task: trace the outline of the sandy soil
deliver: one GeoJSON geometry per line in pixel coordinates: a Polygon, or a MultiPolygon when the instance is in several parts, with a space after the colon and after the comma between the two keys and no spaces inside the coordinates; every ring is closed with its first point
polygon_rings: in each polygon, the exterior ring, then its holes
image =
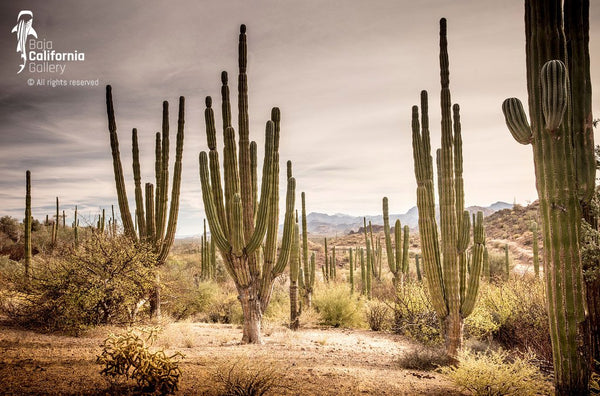
{"type": "MultiPolygon", "coordinates": [[[[279,389],[271,394],[300,395],[415,395],[420,394],[437,395],[460,394],[459,390],[437,373],[399,369],[395,359],[414,345],[400,336],[363,330],[321,329],[302,329],[294,333],[285,327],[272,327],[265,329],[265,345],[240,345],[241,331],[237,326],[194,323],[177,323],[166,325],[156,344],[172,352],[179,350],[186,356],[181,365],[183,374],[178,395],[215,395],[214,372],[232,362],[240,360],[254,364],[263,361],[281,371],[283,375],[282,382],[287,389],[279,389]]],[[[103,327],[96,329],[81,337],[40,334],[30,331],[0,326],[0,394],[97,394],[124,393],[123,389],[110,391],[109,384],[99,373],[99,366],[95,362],[96,355],[100,353],[102,341],[109,332],[121,329],[103,327]]]]}

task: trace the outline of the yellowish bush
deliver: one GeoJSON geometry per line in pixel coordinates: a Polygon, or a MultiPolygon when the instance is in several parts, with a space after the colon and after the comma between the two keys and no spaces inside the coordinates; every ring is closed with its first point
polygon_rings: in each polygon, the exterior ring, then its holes
{"type": "Polygon", "coordinates": [[[552,390],[551,382],[539,370],[533,363],[534,354],[527,354],[523,357],[516,357],[509,359],[508,352],[502,351],[476,354],[463,349],[458,356],[458,366],[441,367],[440,372],[450,378],[454,383],[475,395],[487,395],[492,396],[509,395],[522,396],[551,394],[552,390]]]}

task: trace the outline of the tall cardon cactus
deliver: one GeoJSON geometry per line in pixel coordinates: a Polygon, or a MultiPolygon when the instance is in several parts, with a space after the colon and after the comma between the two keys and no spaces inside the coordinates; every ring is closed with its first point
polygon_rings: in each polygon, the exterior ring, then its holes
{"type": "Polygon", "coordinates": [[[424,269],[433,306],[441,320],[445,336],[446,352],[454,358],[461,346],[464,318],[471,314],[475,305],[479,284],[485,241],[482,212],[478,212],[473,226],[472,265],[471,271],[468,275],[466,252],[470,242],[470,215],[464,208],[464,195],[462,173],[462,140],[458,105],[451,106],[449,83],[449,65],[447,47],[446,20],[442,18],[440,24],[441,113],[441,149],[437,149],[437,164],[440,217],[440,230],[439,235],[435,213],[435,205],[433,175],[433,163],[431,153],[427,93],[422,90],[421,97],[421,120],[419,124],[419,109],[415,105],[412,110],[412,133],[415,175],[417,183],[417,203],[419,215],[419,228],[424,269]]]}
{"type": "MultiPolygon", "coordinates": [[[[515,97],[505,100],[502,106],[508,128],[518,143],[532,145],[535,168],[536,183],[539,199],[544,251],[544,273],[553,353],[556,394],[588,394],[589,367],[587,358],[589,351],[588,316],[580,253],[580,230],[582,214],[587,216],[595,185],[595,166],[591,103],[591,87],[589,53],[589,0],[551,0],[545,1],[525,0],[526,59],[529,123],[521,101],[515,97]]],[[[592,287],[587,293],[600,293],[592,287]]],[[[592,334],[597,341],[600,335],[592,334]]]]}
{"type": "Polygon", "coordinates": [[[201,152],[199,159],[203,201],[212,236],[221,254],[226,269],[236,285],[244,316],[242,343],[262,343],[261,326],[262,316],[270,301],[274,281],[284,270],[289,260],[294,233],[295,180],[291,174],[291,166],[288,166],[285,218],[281,247],[277,257],[277,238],[279,219],[279,141],[281,116],[278,107],[271,110],[271,120],[267,121],[260,199],[257,176],[257,144],[249,141],[246,26],[242,24],[239,35],[238,118],[239,138],[237,148],[234,128],[231,124],[231,113],[227,72],[222,72],[222,113],[224,140],[224,175],[221,181],[221,170],[217,148],[216,130],[211,97],[206,98],[205,120],[209,153],[201,152]]]}

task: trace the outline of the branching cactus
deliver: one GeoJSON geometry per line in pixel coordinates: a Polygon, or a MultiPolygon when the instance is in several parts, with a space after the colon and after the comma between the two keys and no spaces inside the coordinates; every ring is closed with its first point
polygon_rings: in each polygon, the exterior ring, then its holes
{"type": "MultiPolygon", "coordinates": [[[[587,356],[590,344],[587,323],[588,317],[580,253],[580,228],[582,216],[589,215],[589,204],[594,191],[595,166],[591,103],[591,87],[589,53],[589,0],[553,0],[543,1],[525,0],[526,61],[529,117],[529,123],[521,101],[515,97],[505,100],[502,106],[508,128],[515,139],[522,144],[531,144],[533,152],[544,248],[544,271],[554,363],[556,394],[588,394],[589,368],[587,356]]],[[[598,290],[587,290],[598,295],[598,290]]]]}
{"type": "Polygon", "coordinates": [[[408,252],[409,230],[408,226],[404,226],[404,238],[402,238],[402,229],[400,220],[396,220],[394,228],[394,233],[395,251],[392,242],[390,232],[389,218],[388,197],[383,197],[383,213],[384,231],[388,266],[393,276],[393,282],[395,287],[399,287],[402,283],[404,278],[408,273],[408,252]]]}
{"type": "Polygon", "coordinates": [[[227,72],[222,72],[222,112],[224,143],[222,180],[218,151],[214,116],[211,97],[206,98],[205,122],[209,152],[201,152],[199,160],[203,202],[212,237],[223,259],[226,270],[234,281],[242,307],[244,318],[242,343],[262,343],[261,324],[263,315],[270,301],[274,280],[284,272],[290,256],[294,233],[295,180],[292,176],[291,163],[288,162],[286,202],[282,244],[277,256],[277,239],[279,219],[279,158],[280,112],[278,108],[272,108],[271,119],[266,124],[266,134],[261,186],[259,195],[257,176],[257,144],[249,141],[246,26],[242,24],[239,37],[238,118],[239,137],[237,146],[235,132],[231,124],[231,113],[227,72]]]}
{"type": "Polygon", "coordinates": [[[120,212],[125,234],[135,240],[143,240],[153,245],[158,257],[158,265],[164,264],[174,240],[178,216],[182,166],[182,160],[184,133],[184,112],[185,100],[183,96],[179,98],[178,124],[176,142],[176,154],[171,191],[170,208],[168,203],[169,183],[169,115],[168,102],[163,102],[162,129],[162,134],[157,132],[155,140],[155,175],[156,185],[146,182],[145,189],[145,199],[141,186],[140,165],[137,129],[132,129],[132,141],[133,173],[135,193],[135,216],[138,230],[137,234],[130,210],[121,162],[113,102],[111,85],[106,87],[106,97],[109,131],[116,187],[120,212]]]}
{"type": "Polygon", "coordinates": [[[437,167],[440,214],[440,229],[439,234],[435,213],[435,205],[433,175],[433,163],[431,153],[428,111],[427,91],[421,91],[421,119],[419,123],[419,109],[415,105],[412,110],[412,133],[415,175],[417,183],[417,203],[419,214],[419,228],[422,250],[423,266],[433,306],[441,320],[445,336],[446,350],[449,356],[455,357],[461,346],[464,318],[471,314],[474,307],[478,291],[485,241],[482,212],[478,212],[473,229],[474,241],[472,248],[473,259],[471,274],[467,274],[467,264],[466,253],[470,240],[470,215],[464,208],[464,194],[462,176],[462,144],[459,111],[458,105],[451,106],[449,83],[449,65],[447,48],[446,19],[440,19],[440,47],[442,131],[441,148],[437,150],[437,167]]]}

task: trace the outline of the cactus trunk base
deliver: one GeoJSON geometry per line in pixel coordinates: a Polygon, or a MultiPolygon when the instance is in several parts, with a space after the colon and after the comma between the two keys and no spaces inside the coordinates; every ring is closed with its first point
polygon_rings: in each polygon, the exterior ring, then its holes
{"type": "Polygon", "coordinates": [[[463,331],[464,324],[464,320],[459,312],[458,314],[450,314],[443,319],[442,326],[444,331],[446,352],[448,356],[454,358],[457,356],[458,352],[462,345],[463,331]]]}
{"type": "Polygon", "coordinates": [[[262,312],[260,300],[256,298],[257,294],[255,290],[251,287],[238,290],[244,318],[242,343],[249,344],[263,344],[261,328],[262,318],[263,312],[262,312]]]}

